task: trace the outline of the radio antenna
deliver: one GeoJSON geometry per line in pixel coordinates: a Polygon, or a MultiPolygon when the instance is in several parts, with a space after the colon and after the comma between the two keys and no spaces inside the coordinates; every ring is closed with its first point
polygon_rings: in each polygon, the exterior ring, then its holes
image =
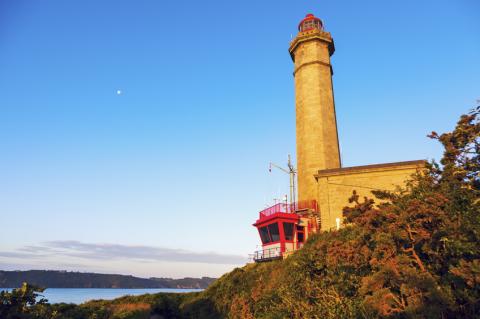
{"type": "Polygon", "coordinates": [[[287,174],[289,174],[290,180],[290,203],[293,207],[295,211],[296,193],[295,180],[295,176],[297,172],[291,161],[291,157],[289,153],[288,158],[288,160],[287,165],[288,169],[286,169],[282,167],[271,162],[269,164],[269,172],[273,171],[272,170],[272,166],[282,171],[287,174]]]}

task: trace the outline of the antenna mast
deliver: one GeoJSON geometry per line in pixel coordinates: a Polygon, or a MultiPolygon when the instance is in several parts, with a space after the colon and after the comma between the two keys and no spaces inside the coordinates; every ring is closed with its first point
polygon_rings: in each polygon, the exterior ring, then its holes
{"type": "MultiPolygon", "coordinates": [[[[288,158],[287,166],[289,168],[287,169],[279,166],[274,163],[270,162],[269,165],[269,172],[271,172],[273,166],[274,167],[286,173],[289,174],[290,180],[290,205],[295,206],[296,198],[295,177],[295,175],[297,172],[291,161],[291,157],[289,153],[288,158]]],[[[295,207],[293,207],[295,211],[295,207]]]]}

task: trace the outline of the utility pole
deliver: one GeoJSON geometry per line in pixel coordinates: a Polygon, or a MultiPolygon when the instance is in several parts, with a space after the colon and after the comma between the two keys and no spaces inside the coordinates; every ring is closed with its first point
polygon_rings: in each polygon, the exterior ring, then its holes
{"type": "Polygon", "coordinates": [[[290,203],[292,206],[294,211],[295,209],[296,194],[295,181],[295,176],[297,172],[291,161],[291,157],[289,153],[288,158],[287,166],[289,168],[287,169],[279,166],[274,163],[270,162],[269,165],[269,172],[271,172],[273,167],[277,168],[286,173],[289,174],[290,180],[290,203]]]}

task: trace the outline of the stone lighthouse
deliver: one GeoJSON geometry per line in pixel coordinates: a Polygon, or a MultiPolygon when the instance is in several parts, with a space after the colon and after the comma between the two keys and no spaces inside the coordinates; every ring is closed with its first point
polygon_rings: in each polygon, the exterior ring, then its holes
{"type": "Polygon", "coordinates": [[[299,33],[290,44],[289,51],[294,64],[294,68],[296,111],[296,135],[298,182],[298,195],[299,201],[303,201],[317,199],[317,183],[314,176],[319,170],[341,168],[341,166],[332,82],[332,70],[330,58],[334,52],[334,44],[330,33],[324,31],[322,20],[309,13],[300,23],[298,27],[299,33]]]}
{"type": "Polygon", "coordinates": [[[330,34],[324,30],[322,21],[310,13],[298,24],[299,33],[291,42],[289,51],[294,64],[294,72],[296,100],[296,138],[297,148],[298,202],[289,204],[280,202],[259,212],[259,217],[253,225],[257,228],[263,247],[252,255],[254,261],[261,262],[287,257],[302,246],[311,235],[320,231],[329,231],[341,229],[343,222],[343,208],[350,204],[348,200],[354,192],[361,197],[372,197],[372,190],[388,191],[393,192],[411,179],[413,174],[422,173],[426,161],[420,160],[346,167],[341,166],[332,82],[332,70],[330,58],[334,52],[333,40],[330,34]]]}

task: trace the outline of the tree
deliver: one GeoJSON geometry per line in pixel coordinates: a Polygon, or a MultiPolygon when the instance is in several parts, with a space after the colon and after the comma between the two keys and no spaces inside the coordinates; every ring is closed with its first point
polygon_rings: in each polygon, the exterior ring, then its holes
{"type": "Polygon", "coordinates": [[[444,147],[444,153],[439,165],[435,162],[429,163],[424,172],[417,174],[405,189],[396,193],[376,192],[377,198],[390,199],[388,203],[375,207],[372,200],[366,198],[361,202],[355,192],[350,201],[356,204],[354,208],[345,208],[344,213],[346,221],[361,230],[363,248],[368,250],[371,257],[369,261],[371,272],[362,279],[359,291],[363,298],[364,305],[374,314],[382,316],[441,318],[452,317],[472,318],[477,316],[480,311],[480,179],[480,105],[466,115],[462,115],[454,130],[440,135],[433,131],[428,137],[439,141],[444,147]]]}
{"type": "Polygon", "coordinates": [[[43,312],[44,308],[42,306],[47,304],[48,300],[44,298],[40,293],[44,291],[44,289],[24,282],[21,288],[14,289],[10,292],[6,291],[0,291],[0,318],[5,319],[23,319],[46,318],[43,312]]]}

